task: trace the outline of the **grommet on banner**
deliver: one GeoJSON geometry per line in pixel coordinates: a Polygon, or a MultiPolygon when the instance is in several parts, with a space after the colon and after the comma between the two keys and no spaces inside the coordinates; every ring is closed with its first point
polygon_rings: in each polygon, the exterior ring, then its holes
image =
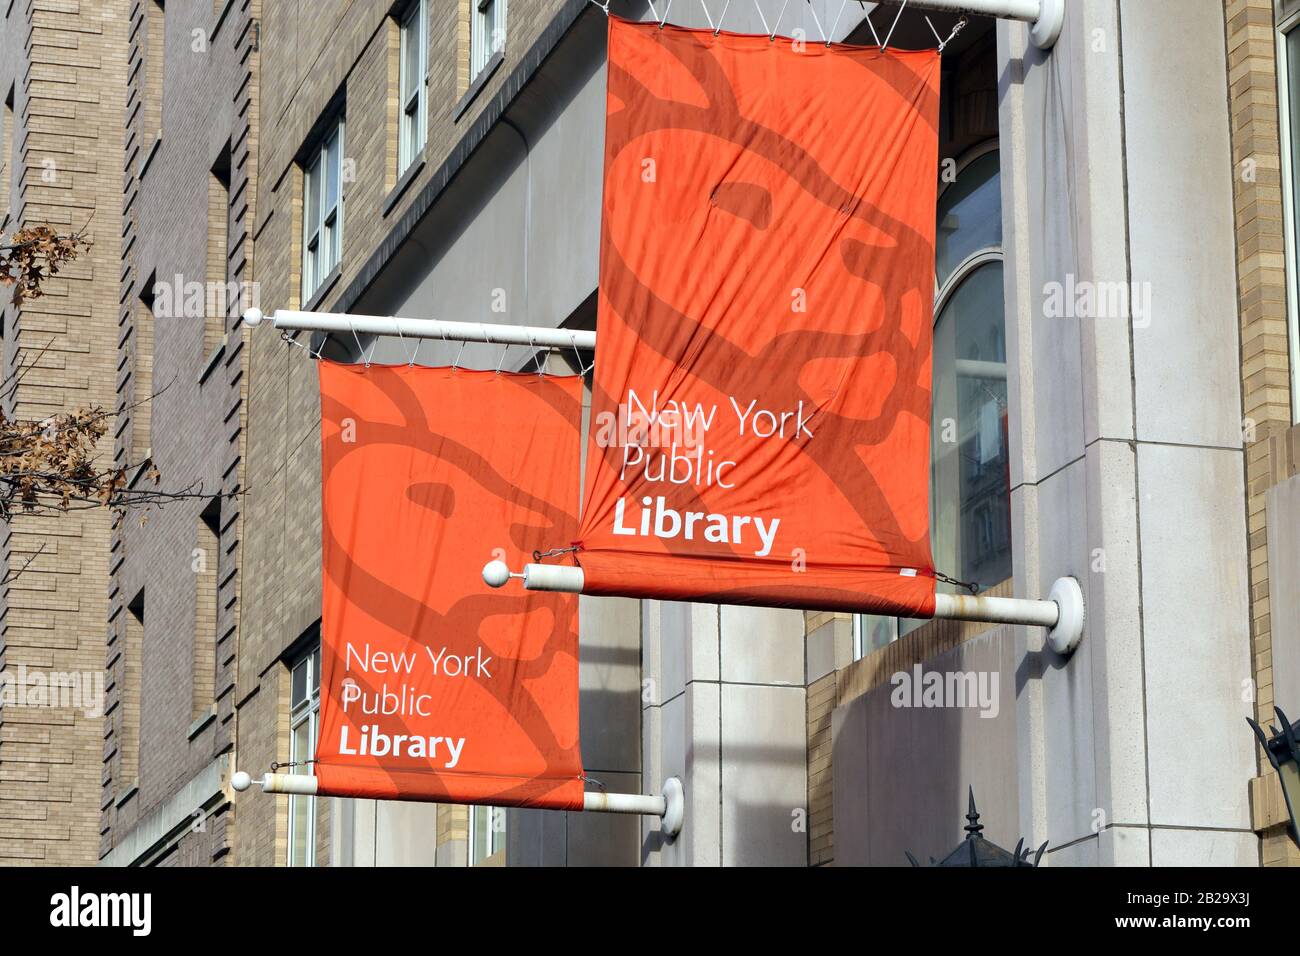
{"type": "Polygon", "coordinates": [[[576,337],[570,334],[570,339],[572,347],[575,353],[575,357],[577,360],[577,366],[579,370],[579,374],[585,376],[586,372],[582,358],[576,342],[576,337]]]}
{"type": "Polygon", "coordinates": [[[772,27],[772,33],[769,41],[774,42],[778,31],[781,19],[790,0],[784,0],[777,17],[772,27]]]}
{"type": "MultiPolygon", "coordinates": [[[[400,321],[397,318],[393,317],[394,326],[403,349],[405,352],[405,340],[402,333],[400,321]]],[[[417,341],[415,352],[408,361],[408,367],[413,367],[415,363],[415,355],[418,355],[419,342],[417,341]]]]}
{"type": "Polygon", "coordinates": [[[721,31],[725,16],[730,5],[731,0],[727,0],[727,1],[721,14],[716,28],[714,31],[714,37],[718,36],[721,31]]]}
{"type": "Polygon", "coordinates": [[[878,34],[871,19],[870,14],[867,10],[864,0],[858,0],[862,8],[865,20],[871,32],[876,45],[879,46],[881,42],[878,34]]]}
{"type": "MultiPolygon", "coordinates": [[[[903,11],[910,3],[914,7],[962,14],[972,14],[1029,23],[1031,42],[1040,49],[1050,49],[1058,39],[1064,23],[1064,0],[1038,0],[1037,11],[1032,13],[1018,9],[1013,12],[1007,10],[1006,0],[884,0],[891,5],[901,6],[883,43],[863,0],[858,0],[875,43],[882,53],[886,51],[890,40],[903,11]]],[[[755,8],[770,42],[775,42],[788,0],[784,0],[775,23],[769,26],[759,0],[754,0],[755,8]]],[[[806,0],[822,39],[827,46],[831,45],[843,12],[842,4],[828,35],[812,5],[812,0],[806,0]]],[[[700,2],[713,35],[718,36],[724,27],[731,0],[726,0],[721,16],[715,24],[705,0],[700,2]]],[[[659,31],[665,28],[673,0],[668,0],[662,17],[653,0],[647,0],[652,16],[650,22],[657,22],[659,31]]],[[[947,41],[941,41],[931,22],[930,27],[939,42],[939,52],[960,31],[957,27],[947,41]]],[[[609,1],[588,0],[610,16],[609,1]]]]}
{"type": "Polygon", "coordinates": [[[543,362],[543,357],[546,350],[537,350],[534,344],[531,333],[528,334],[529,343],[529,347],[534,350],[537,364],[537,370],[539,377],[544,378],[545,372],[543,362]]]}
{"type": "Polygon", "coordinates": [[[825,41],[829,44],[829,40],[812,3],[812,0],[806,0],[810,12],[811,12],[822,38],[825,41]]]}
{"type": "Polygon", "coordinates": [[[924,19],[935,38],[938,52],[942,53],[943,43],[944,43],[943,39],[939,34],[928,14],[924,19]]]}
{"type": "MultiPolygon", "coordinates": [[[[830,36],[833,37],[844,10],[847,5],[848,0],[842,0],[842,4],[832,25],[830,33],[830,36]]],[[[828,38],[826,45],[829,49],[832,41],[828,38]]]]}
{"type": "Polygon", "coordinates": [[[714,24],[706,3],[705,0],[700,0],[702,9],[711,30],[714,28],[714,24]]]}
{"type": "Polygon", "coordinates": [[[882,53],[886,52],[889,42],[898,23],[907,6],[908,0],[902,0],[901,4],[883,44],[880,47],[882,53]]]}
{"type": "Polygon", "coordinates": [[[363,358],[364,368],[370,368],[370,362],[360,341],[359,337],[353,324],[349,321],[349,326],[356,344],[359,357],[363,358]]]}

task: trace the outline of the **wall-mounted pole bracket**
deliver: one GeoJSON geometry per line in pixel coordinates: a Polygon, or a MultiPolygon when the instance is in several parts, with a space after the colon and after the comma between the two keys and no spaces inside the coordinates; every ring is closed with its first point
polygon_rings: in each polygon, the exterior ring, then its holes
{"type": "MultiPolygon", "coordinates": [[[[1074,577],[1063,577],[1054,582],[1047,600],[960,595],[937,593],[934,618],[1047,627],[1049,644],[1058,654],[1067,655],[1075,649],[1082,638],[1085,621],[1084,599],[1079,583],[1074,577]]],[[[499,588],[512,578],[519,578],[528,590],[582,593],[586,584],[582,567],[563,565],[527,564],[521,573],[512,573],[503,561],[490,561],[483,569],[483,579],[490,587],[499,588]]]]}
{"type": "MultiPolygon", "coordinates": [[[[584,811],[654,816],[660,818],[660,832],[671,840],[680,833],[684,818],[684,790],[679,778],[671,777],[666,780],[660,794],[636,794],[589,792],[584,794],[584,811]]],[[[261,778],[253,778],[248,772],[238,771],[231,776],[231,786],[237,792],[247,791],[255,784],[261,787],[263,793],[314,796],[318,795],[318,777],[306,774],[265,773],[261,778]]]]}

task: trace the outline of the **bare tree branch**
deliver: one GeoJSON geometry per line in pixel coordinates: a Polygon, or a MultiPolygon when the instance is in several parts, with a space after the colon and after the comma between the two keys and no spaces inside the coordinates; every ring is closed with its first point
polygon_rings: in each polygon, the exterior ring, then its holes
{"type": "Polygon", "coordinates": [[[5,586],[18,578],[21,574],[27,570],[34,561],[45,549],[46,543],[42,542],[40,546],[26,561],[21,568],[16,571],[8,570],[0,580],[0,586],[5,586]]]}

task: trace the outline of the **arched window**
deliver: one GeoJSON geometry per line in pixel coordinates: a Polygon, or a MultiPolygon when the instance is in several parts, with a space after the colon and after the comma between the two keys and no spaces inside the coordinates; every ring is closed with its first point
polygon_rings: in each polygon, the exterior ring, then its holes
{"type": "MultiPolygon", "coordinates": [[[[942,184],[937,208],[935,321],[934,326],[931,491],[931,541],[936,569],[957,579],[991,587],[1012,576],[1007,427],[1007,391],[1000,180],[997,146],[995,141],[968,152],[958,164],[954,182],[942,184]]],[[[862,615],[855,620],[854,657],[862,657],[925,622],[862,615]]]]}

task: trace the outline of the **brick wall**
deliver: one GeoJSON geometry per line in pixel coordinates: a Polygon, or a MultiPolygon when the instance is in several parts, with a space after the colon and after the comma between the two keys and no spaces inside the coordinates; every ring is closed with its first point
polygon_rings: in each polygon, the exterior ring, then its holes
{"type": "MultiPolygon", "coordinates": [[[[1247,450],[1246,473],[1251,592],[1251,624],[1257,719],[1267,723],[1274,707],[1266,505],[1267,490],[1286,476],[1285,461],[1296,438],[1291,426],[1291,402],[1287,318],[1287,293],[1273,0],[1225,0],[1228,88],[1234,165],[1234,199],[1237,229],[1237,266],[1241,335],[1244,432],[1247,450]]],[[[1285,837],[1268,831],[1264,834],[1264,863],[1300,865],[1300,853],[1287,853],[1285,837]]]]}
{"type": "MultiPolygon", "coordinates": [[[[63,233],[87,227],[94,246],[90,253],[46,283],[46,296],[14,309],[5,292],[4,374],[12,373],[20,364],[33,366],[5,401],[5,413],[33,420],[94,405],[113,409],[118,288],[120,167],[127,3],[123,0],[31,1],[6,4],[0,22],[0,100],[14,89],[14,107],[5,145],[5,173],[14,183],[0,231],[46,222],[63,233]]],[[[60,515],[17,516],[3,531],[3,558],[11,570],[32,562],[0,595],[0,668],[105,674],[103,629],[110,515],[92,510],[60,515]]],[[[79,708],[9,707],[0,712],[0,864],[85,865],[96,859],[104,719],[79,708]]],[[[99,448],[103,461],[112,458],[113,428],[99,448]]]]}
{"type": "MultiPolygon", "coordinates": [[[[122,368],[116,395],[122,422],[115,453],[139,489],[153,482],[146,465],[157,470],[156,487],[182,496],[160,509],[128,517],[112,534],[107,638],[110,662],[130,660],[132,633],[138,634],[140,664],[115,684],[134,697],[134,713],[106,722],[100,854],[106,854],[125,839],[142,817],[164,806],[178,789],[235,746],[235,670],[238,646],[240,535],[242,530],[246,369],[240,301],[227,301],[208,283],[251,283],[255,161],[257,0],[167,0],[132,0],[123,55],[129,65],[126,104],[119,117],[126,135],[116,187],[105,194],[122,196],[123,243],[115,274],[120,276],[113,364],[122,368]],[[139,740],[135,777],[123,757],[132,738],[139,740]],[[128,607],[144,592],[134,616],[128,607]]],[[[233,816],[222,802],[203,809],[207,825],[157,852],[163,862],[224,862],[233,838],[233,816]]]]}
{"type": "MultiPolygon", "coordinates": [[[[555,15],[574,0],[517,0],[509,6],[504,62],[468,102],[468,5],[438,0],[429,3],[427,133],[422,167],[399,186],[397,170],[397,26],[388,0],[358,0],[346,5],[325,5],[298,0],[281,0],[267,5],[261,31],[260,113],[269,135],[258,157],[260,192],[253,238],[258,250],[258,277],[263,309],[300,307],[302,237],[302,170],[297,161],[335,109],[345,114],[344,232],[339,276],[320,294],[318,308],[327,310],[384,242],[396,224],[555,15]]],[[[319,405],[315,368],[302,351],[288,346],[276,335],[262,329],[250,338],[247,527],[237,688],[240,767],[257,773],[288,754],[287,737],[263,725],[276,719],[270,700],[280,694],[284,653],[320,616],[319,405]]],[[[239,825],[234,856],[242,863],[279,863],[286,853],[284,806],[246,794],[236,799],[239,825]]],[[[464,838],[463,812],[439,811],[439,843],[464,838]]]]}
{"type": "Polygon", "coordinates": [[[809,847],[809,864],[813,866],[826,865],[834,860],[832,715],[837,704],[839,671],[834,671],[808,685],[807,692],[808,829],[809,847]]]}

